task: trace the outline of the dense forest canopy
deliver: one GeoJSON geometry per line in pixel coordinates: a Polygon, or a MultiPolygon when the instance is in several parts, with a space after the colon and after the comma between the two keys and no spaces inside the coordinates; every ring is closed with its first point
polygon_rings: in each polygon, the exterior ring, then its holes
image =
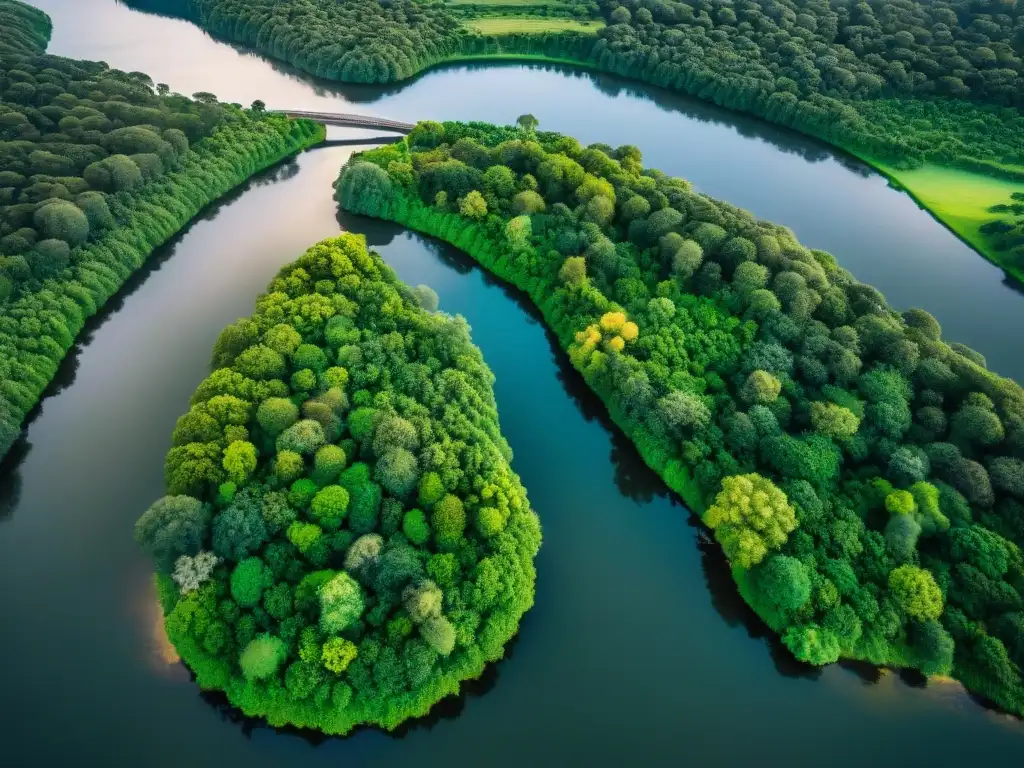
{"type": "Polygon", "coordinates": [[[533,599],[539,524],[510,465],[511,452],[499,430],[490,374],[464,320],[436,312],[437,295],[425,285],[409,290],[357,235],[345,235],[316,245],[281,271],[257,301],[257,313],[226,328],[214,346],[212,374],[197,387],[189,412],[178,420],[165,466],[168,496],[157,501],[137,522],[136,538],[157,564],[168,635],[204,687],[224,690],[233,704],[276,725],[291,724],[341,734],[364,722],[393,728],[408,717],[419,716],[500,657],[533,599]]]}
{"type": "Polygon", "coordinates": [[[198,93],[192,98],[174,94],[142,73],[117,71],[105,64],[44,54],[50,31],[49,17],[24,3],[0,0],[0,455],[5,454],[20,433],[21,421],[36,403],[83,325],[157,246],[165,241],[203,207],[255,172],[323,137],[323,127],[219,103],[212,94],[198,93]]]}
{"type": "MultiPolygon", "coordinates": [[[[108,197],[115,193],[133,190],[175,168],[192,143],[210,135],[214,128],[228,119],[230,111],[211,98],[192,99],[169,93],[166,85],[156,88],[147,75],[113,70],[103,63],[75,60],[44,54],[45,41],[36,34],[30,42],[44,44],[32,51],[27,44],[4,50],[0,81],[0,302],[24,289],[34,290],[47,278],[57,275],[70,264],[71,250],[116,225],[108,197]]],[[[15,44],[27,36],[21,30],[37,31],[39,24],[19,24],[19,20],[32,20],[21,3],[0,2],[0,22],[15,44]]]]}
{"type": "Polygon", "coordinates": [[[0,46],[7,55],[36,55],[45,52],[50,36],[52,27],[49,17],[41,11],[24,3],[7,1],[0,3],[0,46]]]}
{"type": "Polygon", "coordinates": [[[608,24],[595,35],[567,31],[529,34],[480,35],[459,24],[468,6],[406,0],[129,0],[130,5],[187,16],[218,35],[245,43],[318,76],[360,82],[388,82],[406,78],[431,65],[469,55],[519,53],[571,60],[690,94],[801,130],[869,158],[907,168],[931,160],[994,173],[1024,175],[1024,120],[1017,109],[1024,104],[1021,77],[1024,48],[1024,14],[1014,0],[870,0],[686,0],[602,0],[595,13],[608,24]]]}
{"type": "Polygon", "coordinates": [[[441,3],[412,0],[348,0],[339,3],[334,0],[142,0],[132,0],[129,5],[151,10],[182,15],[195,20],[215,34],[251,44],[273,57],[287,61],[318,76],[356,82],[391,82],[407,78],[434,62],[459,52],[459,37],[465,33],[457,16],[441,3]]]}
{"type": "Polygon", "coordinates": [[[806,248],[787,229],[694,191],[688,182],[644,167],[636,147],[583,146],[568,136],[535,132],[536,120],[524,115],[518,127],[421,122],[405,142],[355,156],[338,178],[337,199],[350,211],[391,219],[450,241],[531,295],[578,369],[653,468],[700,513],[729,558],[740,591],[798,658],[817,665],[851,657],[953,676],[1014,712],[1024,713],[1024,415],[1024,390],[988,371],[980,354],[962,345],[944,341],[936,318],[919,308],[896,313],[876,289],[860,283],[828,253],[806,248]]]}
{"type": "Polygon", "coordinates": [[[755,88],[806,97],[819,93],[846,100],[873,98],[883,95],[943,95],[1001,105],[1024,105],[1024,94],[1019,85],[1024,47],[1024,15],[1014,0],[973,1],[955,0],[766,0],[631,0],[625,3],[603,0],[602,7],[615,24],[603,34],[609,48],[621,57],[646,56],[648,67],[698,60],[711,71],[751,80],[755,88]]]}

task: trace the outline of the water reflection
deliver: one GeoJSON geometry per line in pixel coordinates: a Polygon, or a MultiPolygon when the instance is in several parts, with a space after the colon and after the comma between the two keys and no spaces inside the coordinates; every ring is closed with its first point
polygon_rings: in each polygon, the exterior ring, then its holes
{"type": "Polygon", "coordinates": [[[385,136],[365,138],[343,139],[328,139],[321,143],[318,147],[359,146],[370,144],[379,145],[392,144],[402,141],[402,136],[389,135],[385,136]]]}
{"type": "MultiPolygon", "coordinates": [[[[611,74],[565,64],[513,60],[443,64],[428,68],[409,79],[397,83],[379,84],[344,83],[313,76],[285,62],[268,57],[248,47],[203,30],[204,35],[229,47],[241,57],[263,60],[277,73],[321,98],[339,98],[350,104],[367,105],[377,103],[397,95],[423,79],[439,72],[452,73],[507,69],[519,69],[560,74],[571,79],[588,81],[601,93],[612,98],[629,97],[656,104],[662,112],[674,112],[702,123],[733,128],[743,137],[759,139],[788,154],[793,154],[813,163],[834,159],[847,169],[865,178],[876,173],[870,166],[836,148],[800,133],[661,87],[650,85],[611,74]]],[[[140,13],[161,16],[165,14],[141,9],[132,9],[140,13]]],[[[271,105],[284,108],[293,105],[271,105]]]]}
{"type": "MultiPolygon", "coordinates": [[[[735,129],[742,137],[760,140],[785,153],[795,155],[811,163],[834,159],[848,170],[866,178],[876,173],[870,166],[834,147],[800,133],[672,91],[609,74],[579,68],[563,64],[508,60],[504,61],[451,63],[433,67],[401,83],[378,85],[342,83],[318,78],[305,74],[288,64],[267,58],[266,62],[277,72],[312,89],[315,95],[322,98],[339,98],[353,105],[367,105],[379,103],[397,95],[419,81],[437,73],[457,74],[499,70],[521,70],[559,74],[569,79],[589,82],[601,93],[612,98],[628,97],[655,104],[661,112],[678,114],[701,123],[735,129]]],[[[242,56],[260,56],[242,46],[230,44],[242,56]]]]}

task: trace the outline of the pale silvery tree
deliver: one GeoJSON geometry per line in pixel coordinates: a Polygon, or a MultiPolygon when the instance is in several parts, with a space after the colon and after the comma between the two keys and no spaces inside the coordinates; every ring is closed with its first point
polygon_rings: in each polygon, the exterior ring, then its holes
{"type": "Polygon", "coordinates": [[[210,577],[214,568],[219,563],[219,558],[210,551],[201,551],[193,557],[182,555],[176,560],[174,572],[172,578],[178,584],[183,595],[196,590],[210,577]]]}

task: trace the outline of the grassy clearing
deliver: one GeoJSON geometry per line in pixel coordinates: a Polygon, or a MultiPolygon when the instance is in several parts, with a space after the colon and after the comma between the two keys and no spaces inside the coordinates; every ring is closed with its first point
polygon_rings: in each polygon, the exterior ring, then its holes
{"type": "Polygon", "coordinates": [[[918,169],[907,171],[897,170],[881,164],[875,165],[901,185],[938,219],[961,237],[988,259],[1004,269],[1018,280],[1024,283],[1024,271],[1007,263],[1005,254],[992,248],[990,242],[979,230],[980,226],[1001,216],[987,210],[992,205],[1009,202],[1011,193],[1024,190],[1024,183],[963,170],[928,164],[918,169]]]}
{"type": "Polygon", "coordinates": [[[465,26],[473,31],[487,35],[506,35],[520,33],[534,33],[572,31],[593,33],[605,25],[603,21],[595,21],[581,22],[569,19],[560,18],[528,17],[519,18],[511,17],[494,17],[469,20],[464,22],[465,26]]]}

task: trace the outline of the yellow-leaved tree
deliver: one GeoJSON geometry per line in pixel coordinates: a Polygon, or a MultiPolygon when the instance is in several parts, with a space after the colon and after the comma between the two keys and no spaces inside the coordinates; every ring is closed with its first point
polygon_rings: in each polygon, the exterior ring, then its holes
{"type": "Polygon", "coordinates": [[[760,562],[770,551],[779,549],[797,526],[795,512],[786,495],[768,479],[755,473],[738,475],[723,478],[721,490],[704,516],[705,523],[714,530],[715,536],[732,562],[748,569],[760,562]]]}

